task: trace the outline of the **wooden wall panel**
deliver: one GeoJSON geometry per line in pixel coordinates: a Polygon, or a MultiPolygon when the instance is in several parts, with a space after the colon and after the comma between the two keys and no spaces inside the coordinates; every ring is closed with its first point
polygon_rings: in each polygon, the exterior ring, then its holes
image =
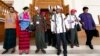
{"type": "Polygon", "coordinates": [[[35,6],[39,6],[41,8],[47,8],[49,5],[54,6],[58,5],[63,6],[63,1],[61,0],[35,0],[33,1],[34,5],[35,6]]]}
{"type": "MultiPolygon", "coordinates": [[[[2,1],[0,0],[0,18],[5,18],[5,13],[6,15],[9,11],[9,7],[11,6],[9,6],[2,1]]],[[[5,33],[4,24],[3,22],[0,22],[0,42],[4,41],[4,38],[5,34],[4,31],[5,33]]]]}
{"type": "Polygon", "coordinates": [[[48,7],[49,5],[53,7],[57,5],[59,5],[63,7],[63,12],[64,14],[69,13],[69,5],[65,6],[64,5],[64,1],[62,0],[32,0],[32,4],[30,6],[31,12],[30,12],[33,16],[35,14],[34,7],[37,6],[41,8],[42,9],[48,9],[48,7]]]}
{"type": "Polygon", "coordinates": [[[5,32],[4,27],[4,23],[2,22],[0,22],[0,42],[4,41],[5,32]]]}
{"type": "Polygon", "coordinates": [[[69,5],[65,5],[67,6],[63,6],[63,13],[65,14],[69,13],[69,5]]]}
{"type": "Polygon", "coordinates": [[[0,17],[3,17],[4,18],[6,13],[10,12],[9,11],[9,7],[11,6],[9,6],[2,1],[0,0],[0,17]]]}

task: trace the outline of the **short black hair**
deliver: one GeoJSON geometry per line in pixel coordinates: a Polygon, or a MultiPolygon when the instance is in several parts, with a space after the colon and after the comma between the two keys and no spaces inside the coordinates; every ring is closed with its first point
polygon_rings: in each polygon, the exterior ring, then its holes
{"type": "Polygon", "coordinates": [[[83,11],[90,8],[87,7],[83,7],[83,11]]]}
{"type": "Polygon", "coordinates": [[[29,9],[29,7],[24,7],[23,10],[25,10],[29,9]]]}
{"type": "Polygon", "coordinates": [[[64,14],[67,16],[70,14],[68,13],[64,14]]]}
{"type": "Polygon", "coordinates": [[[56,11],[54,8],[53,11],[56,11]]]}

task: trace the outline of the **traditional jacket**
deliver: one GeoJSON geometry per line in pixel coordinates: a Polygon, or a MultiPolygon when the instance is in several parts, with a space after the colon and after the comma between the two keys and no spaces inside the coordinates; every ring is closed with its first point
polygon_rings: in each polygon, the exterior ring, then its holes
{"type": "Polygon", "coordinates": [[[33,22],[36,27],[35,34],[36,43],[37,49],[42,49],[46,48],[45,37],[46,24],[44,17],[43,17],[40,15],[37,15],[33,16],[33,22]]]}
{"type": "MultiPolygon", "coordinates": [[[[24,13],[21,13],[19,16],[20,25],[19,23],[21,30],[26,30],[28,27],[30,23],[30,18],[28,17],[24,17],[24,13]]],[[[28,14],[28,16],[29,16],[29,15],[28,14]]]]}
{"type": "Polygon", "coordinates": [[[41,31],[45,32],[46,28],[47,30],[46,24],[46,20],[43,16],[39,15],[34,15],[33,18],[33,22],[36,27],[36,31],[41,31]]]}
{"type": "Polygon", "coordinates": [[[80,23],[75,20],[81,20],[79,18],[74,15],[69,15],[67,16],[65,21],[67,21],[69,25],[68,25],[70,29],[74,29],[76,27],[74,26],[80,23]]]}
{"type": "Polygon", "coordinates": [[[67,24],[67,22],[65,22],[65,15],[61,13],[57,13],[59,14],[55,14],[52,16],[51,23],[51,31],[55,33],[62,33],[66,32],[67,24]]]}

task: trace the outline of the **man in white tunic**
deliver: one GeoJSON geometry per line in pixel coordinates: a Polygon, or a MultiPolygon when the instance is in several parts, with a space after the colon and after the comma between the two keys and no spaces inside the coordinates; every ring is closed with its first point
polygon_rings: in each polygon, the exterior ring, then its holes
{"type": "Polygon", "coordinates": [[[60,55],[61,53],[61,42],[63,46],[63,52],[64,56],[67,56],[67,43],[65,35],[66,29],[65,25],[66,25],[64,21],[65,20],[65,16],[62,12],[61,14],[62,7],[58,6],[56,6],[56,13],[52,16],[51,23],[51,31],[56,34],[56,36],[57,44],[56,42],[57,46],[56,44],[57,50],[57,55],[60,55]]]}
{"type": "MultiPolygon", "coordinates": [[[[79,20],[80,20],[77,16],[76,18],[75,12],[76,14],[76,10],[74,9],[73,8],[70,12],[70,13],[67,17],[65,21],[67,21],[69,25],[70,31],[70,44],[72,49],[74,46],[80,47],[79,46],[78,38],[77,31],[77,25],[79,24],[79,20]]],[[[68,39],[69,39],[69,38],[68,37],[68,39]]]]}

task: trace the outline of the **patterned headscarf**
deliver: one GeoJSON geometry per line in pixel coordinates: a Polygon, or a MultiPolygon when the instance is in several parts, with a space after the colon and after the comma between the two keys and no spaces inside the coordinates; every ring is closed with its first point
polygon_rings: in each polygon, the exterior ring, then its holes
{"type": "Polygon", "coordinates": [[[76,13],[78,11],[75,9],[71,9],[70,13],[71,12],[72,13],[76,13]]]}

